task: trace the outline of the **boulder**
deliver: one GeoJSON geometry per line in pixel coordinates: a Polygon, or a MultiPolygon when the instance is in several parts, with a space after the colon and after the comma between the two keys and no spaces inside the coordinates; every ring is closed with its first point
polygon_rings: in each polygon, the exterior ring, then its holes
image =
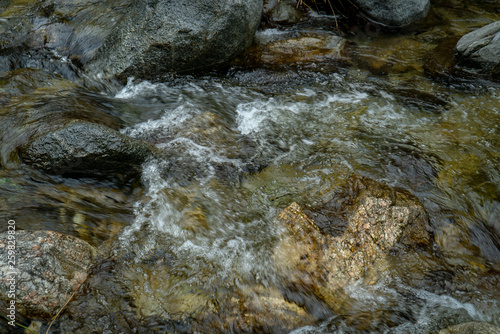
{"type": "Polygon", "coordinates": [[[403,0],[389,0],[385,1],[375,0],[352,0],[352,2],[358,9],[361,13],[366,15],[371,21],[385,26],[396,27],[406,26],[414,21],[425,17],[430,7],[430,0],[411,0],[407,1],[403,0]]]}
{"type": "Polygon", "coordinates": [[[487,323],[475,322],[469,322],[467,323],[461,324],[449,327],[440,331],[439,330],[439,334],[500,334],[500,328],[496,326],[491,325],[487,323]]]}
{"type": "Polygon", "coordinates": [[[283,231],[280,242],[277,247],[274,256],[277,265],[285,271],[292,284],[308,285],[332,307],[336,304],[334,295],[338,289],[357,280],[362,279],[373,273],[377,274],[387,269],[389,265],[387,260],[390,254],[400,251],[408,251],[419,245],[429,245],[431,237],[428,228],[428,215],[418,199],[403,190],[393,189],[375,181],[363,178],[351,178],[346,185],[344,193],[339,196],[341,203],[327,203],[324,209],[317,212],[317,223],[307,215],[297,203],[292,204],[279,214],[279,223],[283,231]]]}
{"type": "Polygon", "coordinates": [[[458,41],[455,47],[455,55],[460,65],[477,68],[482,72],[493,74],[500,74],[500,21],[497,21],[465,35],[458,41]]]}
{"type": "Polygon", "coordinates": [[[86,69],[92,73],[107,73],[125,81],[130,76],[149,79],[166,72],[188,72],[203,69],[207,69],[226,63],[244,50],[251,44],[262,13],[262,0],[226,0],[215,2],[208,0],[191,1],[183,0],[174,2],[166,1],[135,0],[124,19],[98,52],[95,59],[86,69]]]}
{"type": "Polygon", "coordinates": [[[0,234],[0,268],[4,274],[0,283],[0,299],[9,303],[12,299],[9,293],[12,284],[15,285],[15,306],[17,311],[25,315],[42,317],[47,319],[55,315],[60,310],[86,279],[96,254],[96,250],[87,243],[74,237],[55,232],[45,231],[29,231],[19,230],[14,234],[4,232],[0,234]],[[15,241],[15,263],[8,262],[10,245],[12,234],[15,241]]]}
{"type": "Polygon", "coordinates": [[[126,173],[137,171],[141,165],[152,152],[152,146],[129,137],[104,125],[79,120],[75,120],[56,130],[47,133],[35,138],[26,144],[21,150],[21,157],[24,162],[34,167],[51,173],[60,174],[72,173],[79,174],[126,173]]]}

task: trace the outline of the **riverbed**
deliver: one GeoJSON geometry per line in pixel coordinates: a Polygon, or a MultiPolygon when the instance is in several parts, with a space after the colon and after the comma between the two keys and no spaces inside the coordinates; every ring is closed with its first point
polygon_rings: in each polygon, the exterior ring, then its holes
{"type": "MultiPolygon", "coordinates": [[[[119,117],[122,134],[153,143],[161,154],[143,164],[141,175],[133,179],[54,176],[33,169],[21,163],[11,150],[24,134],[13,133],[1,149],[4,168],[0,170],[0,209],[3,216],[15,217],[18,229],[53,230],[76,236],[101,249],[105,257],[53,327],[54,333],[74,331],[80,333],[123,333],[204,332],[381,333],[433,333],[449,326],[470,321],[486,322],[500,327],[500,85],[493,78],[447,72],[438,52],[451,31],[456,36],[499,17],[500,13],[477,7],[465,14],[443,3],[434,9],[432,30],[416,26],[400,32],[363,30],[344,35],[352,43],[348,61],[288,64],[284,66],[255,64],[241,60],[229,70],[199,75],[172,75],[157,83],[130,78],[126,85],[87,78],[80,83],[84,90],[74,90],[63,81],[40,79],[16,82],[15,87],[34,86],[1,106],[4,113],[47,105],[82,114],[88,108],[119,117]],[[425,251],[393,258],[392,269],[379,278],[356,281],[345,287],[337,309],[328,307],[304,286],[289,286],[271,256],[282,233],[275,222],[279,212],[295,201],[310,211],[328,201],[351,175],[366,177],[416,195],[429,214],[433,237],[432,246],[425,251]],[[266,310],[283,307],[282,296],[288,296],[281,320],[266,319],[266,310]],[[301,306],[303,320],[295,322],[291,304],[301,306]],[[436,20],[455,15],[461,19],[436,24],[436,20]]],[[[322,32],[336,25],[330,16],[318,16],[305,24],[259,32],[272,40],[292,31],[322,32]]]]}

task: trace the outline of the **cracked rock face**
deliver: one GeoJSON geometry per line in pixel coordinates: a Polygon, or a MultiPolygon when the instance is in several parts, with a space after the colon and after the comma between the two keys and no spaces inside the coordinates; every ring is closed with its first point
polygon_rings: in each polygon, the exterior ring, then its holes
{"type": "Polygon", "coordinates": [[[496,74],[500,74],[500,21],[492,23],[463,36],[457,43],[455,49],[455,54],[460,65],[463,65],[478,68],[487,73],[496,74]]]}
{"type": "Polygon", "coordinates": [[[5,274],[0,282],[0,299],[7,302],[12,299],[8,294],[11,284],[15,282],[15,290],[16,310],[21,313],[44,318],[53,317],[70,298],[73,293],[77,291],[86,279],[96,254],[96,250],[86,242],[71,236],[49,231],[29,231],[21,230],[15,232],[15,263],[8,262],[9,246],[8,232],[0,233],[0,271],[5,274]],[[8,279],[14,277],[15,281],[8,279]]]}
{"type": "Polygon", "coordinates": [[[352,178],[348,183],[350,198],[345,199],[346,206],[342,209],[344,222],[343,233],[330,234],[327,229],[320,229],[316,224],[295,202],[281,212],[279,222],[283,230],[281,241],[277,247],[274,256],[278,265],[288,271],[287,275],[292,283],[312,286],[320,296],[328,300],[339,289],[347,284],[366,277],[369,272],[383,272],[387,267],[389,254],[400,251],[407,251],[419,245],[429,245],[431,237],[428,228],[428,215],[418,199],[406,192],[390,188],[372,180],[360,178],[352,178]]]}

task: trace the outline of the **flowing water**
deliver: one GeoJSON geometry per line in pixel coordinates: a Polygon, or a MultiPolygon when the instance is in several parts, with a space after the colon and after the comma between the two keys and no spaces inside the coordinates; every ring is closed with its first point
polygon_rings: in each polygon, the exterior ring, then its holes
{"type": "MultiPolygon", "coordinates": [[[[54,329],[63,331],[116,333],[121,332],[159,333],[179,331],[217,332],[368,333],[434,333],[447,326],[470,321],[481,321],[500,326],[500,88],[496,83],[481,78],[444,80],[427,75],[420,61],[435,44],[431,37],[381,37],[380,47],[365,37],[353,37],[358,44],[354,65],[312,70],[306,66],[275,71],[264,69],[232,69],[229,73],[200,77],[180,77],[155,83],[131,79],[122,87],[93,84],[92,92],[55,93],[49,90],[38,91],[25,100],[11,100],[3,111],[57,103],[62,109],[91,106],[106,115],[119,115],[123,134],[154,143],[161,154],[144,164],[139,181],[79,179],[45,175],[20,164],[5,146],[0,154],[7,168],[0,171],[1,209],[15,216],[19,228],[55,230],[79,236],[108,253],[54,329]],[[416,195],[429,213],[435,241],[429,250],[392,259],[394,267],[375,281],[357,281],[347,286],[336,310],[327,306],[305,286],[289,287],[281,269],[273,262],[272,255],[282,232],[275,221],[279,212],[293,202],[312,209],[329,200],[351,175],[365,176],[416,195]],[[376,54],[387,41],[401,46],[407,52],[376,54]],[[424,47],[411,51],[417,42],[424,47]]],[[[23,135],[10,133],[17,141],[23,135]]]]}
{"type": "Polygon", "coordinates": [[[172,295],[187,299],[178,289],[194,289],[204,308],[216,298],[223,300],[229,296],[243,294],[259,285],[286,290],[285,283],[270,258],[279,235],[274,218],[280,210],[294,201],[307,205],[322,203],[351,174],[365,175],[389,185],[406,189],[417,195],[430,213],[436,241],[435,248],[444,257],[438,260],[430,258],[422,273],[401,263],[401,269],[374,285],[357,282],[345,289],[351,303],[344,314],[333,313],[318,306],[311,307],[323,324],[299,329],[293,333],[351,332],[366,331],[398,333],[431,332],[447,324],[475,320],[499,324],[498,264],[500,260],[498,210],[500,91],[497,87],[448,86],[446,105],[427,106],[428,102],[408,104],[393,92],[381,89],[386,83],[360,70],[351,70],[342,74],[322,75],[318,80],[294,87],[284,87],[282,92],[268,93],[264,90],[235,85],[225,80],[203,80],[175,86],[132,81],[117,94],[117,99],[165,101],[165,109],[155,118],[124,129],[124,133],[143,140],[153,136],[162,142],[156,145],[167,152],[182,152],[178,158],[152,161],[146,165],[142,176],[149,199],[137,205],[135,222],[122,233],[121,242],[129,248],[131,242],[143,251],[136,256],[151,258],[150,250],[160,249],[172,253],[171,270],[182,273],[182,279],[172,286],[170,279],[148,276],[145,280],[166,290],[149,292],[157,299],[172,295]],[[225,134],[222,138],[192,127],[191,120],[201,118],[220,125],[225,134]],[[236,152],[242,139],[252,144],[252,153],[242,158],[236,152]],[[267,162],[264,169],[249,173],[260,159],[267,162]],[[466,282],[450,282],[455,275],[466,282]]]}

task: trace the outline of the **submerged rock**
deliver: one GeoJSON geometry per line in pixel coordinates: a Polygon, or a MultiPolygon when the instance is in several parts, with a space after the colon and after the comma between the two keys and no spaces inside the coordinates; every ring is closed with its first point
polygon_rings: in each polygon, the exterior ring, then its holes
{"type": "Polygon", "coordinates": [[[13,300],[8,295],[11,284],[8,278],[15,278],[15,289],[16,311],[31,316],[36,316],[47,318],[54,316],[80,287],[87,277],[90,268],[96,255],[96,250],[87,243],[74,237],[55,232],[41,231],[32,232],[22,230],[15,233],[15,247],[16,261],[12,268],[9,266],[13,263],[7,262],[9,246],[8,232],[0,233],[0,270],[5,274],[0,282],[0,299],[6,301],[13,300]]]}
{"type": "Polygon", "coordinates": [[[283,68],[300,65],[305,66],[309,65],[314,68],[326,63],[337,62],[348,62],[348,57],[346,49],[347,41],[343,38],[330,33],[322,33],[302,32],[294,35],[280,34],[273,30],[260,32],[256,37],[257,45],[248,51],[243,58],[239,59],[235,64],[245,67],[260,67],[283,68]]]}
{"type": "Polygon", "coordinates": [[[429,51],[424,60],[423,67],[426,73],[433,77],[447,77],[456,73],[456,61],[453,54],[453,48],[456,43],[458,38],[454,37],[445,38],[438,43],[436,47],[429,51]]]}
{"type": "Polygon", "coordinates": [[[131,76],[150,78],[165,72],[195,70],[225,63],[250,45],[262,13],[262,2],[258,0],[213,2],[209,1],[183,1],[179,2],[135,0],[105,0],[97,2],[90,0],[69,1],[55,0],[35,0],[31,1],[12,1],[0,5],[0,71],[7,71],[23,68],[35,68],[57,73],[76,81],[80,75],[80,69],[92,62],[92,74],[105,72],[125,78],[131,76]]]}
{"type": "Polygon", "coordinates": [[[107,173],[127,173],[139,170],[140,166],[151,153],[151,147],[145,143],[135,140],[104,125],[82,121],[73,121],[61,128],[47,133],[35,138],[21,150],[21,156],[24,162],[33,166],[51,173],[61,174],[70,173],[96,174],[107,173]]]}
{"type": "Polygon", "coordinates": [[[457,325],[449,327],[440,331],[439,330],[439,334],[500,334],[500,327],[494,326],[487,323],[475,322],[466,323],[457,325]]]}
{"type": "Polygon", "coordinates": [[[353,48],[352,57],[359,67],[365,68],[376,74],[381,74],[385,75],[390,74],[416,73],[423,72],[422,58],[426,56],[426,51],[430,49],[430,46],[415,39],[399,36],[380,36],[372,41],[361,41],[353,48]]]}
{"type": "Polygon", "coordinates": [[[459,65],[469,66],[471,67],[478,68],[485,73],[500,74],[500,21],[496,22],[492,23],[463,36],[457,43],[455,49],[455,54],[458,60],[459,65]]]}
{"type": "Polygon", "coordinates": [[[378,274],[390,267],[387,258],[395,252],[409,250],[419,245],[428,245],[430,241],[430,234],[428,230],[428,215],[418,199],[405,191],[394,189],[371,180],[362,178],[351,178],[345,188],[345,192],[340,198],[341,203],[331,203],[326,205],[336,217],[328,216],[328,210],[321,213],[322,219],[320,226],[304,212],[298,204],[294,203],[282,211],[279,217],[279,221],[284,231],[274,256],[278,266],[285,269],[292,284],[298,284],[310,286],[333,308],[337,303],[335,296],[336,290],[354,281],[365,278],[370,274],[378,274]]]}
{"type": "Polygon", "coordinates": [[[71,82],[62,78],[61,76],[41,70],[29,69],[19,69],[9,72],[3,73],[0,77],[0,104],[7,104],[10,98],[24,94],[32,96],[35,94],[46,93],[59,93],[67,91],[76,90],[77,86],[71,82]]]}
{"type": "Polygon", "coordinates": [[[166,72],[192,71],[209,68],[226,63],[247,48],[251,43],[262,13],[262,1],[254,0],[221,1],[215,2],[207,0],[193,1],[180,0],[174,3],[167,1],[154,1],[136,0],[127,15],[96,55],[96,59],[87,69],[93,73],[99,73],[103,71],[125,81],[130,76],[149,79],[166,72]]]}
{"type": "Polygon", "coordinates": [[[248,333],[289,333],[293,330],[304,326],[313,324],[318,320],[313,316],[308,314],[304,308],[292,302],[286,300],[278,289],[271,287],[266,287],[257,285],[245,290],[233,292],[231,297],[226,297],[219,301],[219,308],[213,313],[209,313],[199,319],[193,327],[193,332],[216,333],[221,332],[220,330],[206,329],[209,328],[221,328],[222,332],[248,333]]]}
{"type": "Polygon", "coordinates": [[[408,1],[402,0],[381,1],[377,0],[352,0],[352,2],[360,11],[368,16],[371,20],[383,25],[394,27],[398,27],[407,25],[417,20],[425,17],[430,7],[430,0],[412,0],[408,1]]]}

